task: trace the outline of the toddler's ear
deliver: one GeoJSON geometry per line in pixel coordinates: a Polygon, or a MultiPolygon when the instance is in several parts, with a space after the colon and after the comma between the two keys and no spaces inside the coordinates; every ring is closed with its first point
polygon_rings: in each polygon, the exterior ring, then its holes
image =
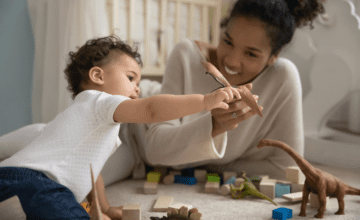
{"type": "Polygon", "coordinates": [[[100,67],[94,66],[96,67],[92,67],[89,71],[89,77],[90,81],[91,81],[96,84],[101,85],[104,83],[104,72],[100,67]]]}

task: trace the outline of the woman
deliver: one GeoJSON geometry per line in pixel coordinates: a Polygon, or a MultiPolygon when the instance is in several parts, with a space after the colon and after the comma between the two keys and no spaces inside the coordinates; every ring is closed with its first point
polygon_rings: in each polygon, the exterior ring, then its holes
{"type": "Polygon", "coordinates": [[[255,147],[261,139],[273,139],[282,141],[293,147],[302,156],[304,152],[304,140],[302,113],[302,96],[300,78],[296,67],[291,61],[279,57],[280,50],[290,42],[296,28],[308,24],[320,13],[324,11],[322,4],[315,0],[239,0],[235,5],[228,19],[223,22],[225,29],[221,36],[220,42],[217,48],[207,44],[186,39],[176,46],[168,59],[161,90],[161,94],[206,94],[220,86],[209,75],[205,74],[205,70],[201,63],[201,51],[207,55],[207,60],[217,67],[233,87],[248,84],[252,89],[252,93],[259,96],[258,104],[263,107],[263,117],[255,116],[255,112],[246,107],[245,102],[233,100],[229,109],[216,109],[206,113],[201,113],[166,122],[148,125],[149,129],[146,134],[146,143],[143,153],[147,162],[152,165],[162,165],[183,168],[188,166],[197,167],[202,165],[210,171],[220,173],[225,170],[244,171],[250,176],[254,174],[266,174],[273,178],[285,178],[285,168],[296,164],[285,152],[275,148],[267,148],[259,150],[255,147]]]}

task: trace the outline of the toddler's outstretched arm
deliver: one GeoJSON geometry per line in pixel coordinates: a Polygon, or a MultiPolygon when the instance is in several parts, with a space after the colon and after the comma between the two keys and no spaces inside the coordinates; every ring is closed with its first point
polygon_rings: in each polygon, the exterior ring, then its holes
{"type": "Polygon", "coordinates": [[[226,87],[205,95],[198,94],[186,95],[168,95],[164,94],[142,99],[132,99],[126,100],[119,104],[114,114],[114,121],[126,123],[154,123],[182,118],[182,117],[200,112],[205,110],[210,111],[215,108],[220,108],[227,109],[229,106],[224,101],[232,100],[234,95],[239,99],[241,98],[237,88],[226,87]]]}

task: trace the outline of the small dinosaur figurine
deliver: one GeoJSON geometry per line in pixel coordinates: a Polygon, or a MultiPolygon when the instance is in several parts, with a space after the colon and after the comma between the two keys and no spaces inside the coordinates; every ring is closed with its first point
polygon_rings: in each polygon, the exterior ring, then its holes
{"type": "MultiPolygon", "coordinates": [[[[238,88],[242,99],[245,103],[248,106],[253,110],[259,115],[263,117],[262,113],[253,96],[248,88],[244,85],[234,88],[238,88]]],[[[231,85],[221,73],[214,65],[209,62],[205,61],[207,60],[203,60],[201,61],[203,65],[208,72],[205,72],[213,76],[216,81],[222,85],[222,88],[227,87],[231,87],[231,85]]]]}
{"type": "Polygon", "coordinates": [[[336,197],[338,201],[339,205],[339,210],[334,214],[341,215],[345,215],[344,210],[345,206],[344,199],[345,195],[360,195],[360,190],[354,188],[347,185],[339,179],[330,174],[313,167],[310,163],[300,156],[296,151],[286,144],[280,141],[268,139],[264,139],[259,142],[257,147],[260,148],[267,146],[271,146],[279,148],[283,150],[289,154],[295,161],[299,167],[306,177],[303,192],[302,202],[300,211],[299,216],[306,216],[306,207],[308,200],[309,193],[311,192],[318,195],[320,206],[318,212],[314,217],[319,218],[323,218],[324,212],[326,208],[326,197],[336,197]]]}

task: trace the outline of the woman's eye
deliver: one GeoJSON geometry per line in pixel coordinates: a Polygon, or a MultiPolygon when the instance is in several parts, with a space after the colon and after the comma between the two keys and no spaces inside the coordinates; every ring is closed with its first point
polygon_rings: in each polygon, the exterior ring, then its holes
{"type": "Polygon", "coordinates": [[[250,55],[248,56],[255,57],[257,56],[253,53],[251,52],[247,53],[250,55]]]}
{"type": "Polygon", "coordinates": [[[130,80],[131,82],[133,79],[133,77],[132,76],[128,76],[128,77],[130,80]]]}
{"type": "Polygon", "coordinates": [[[224,38],[224,43],[228,45],[231,45],[231,42],[225,39],[224,38]]]}

